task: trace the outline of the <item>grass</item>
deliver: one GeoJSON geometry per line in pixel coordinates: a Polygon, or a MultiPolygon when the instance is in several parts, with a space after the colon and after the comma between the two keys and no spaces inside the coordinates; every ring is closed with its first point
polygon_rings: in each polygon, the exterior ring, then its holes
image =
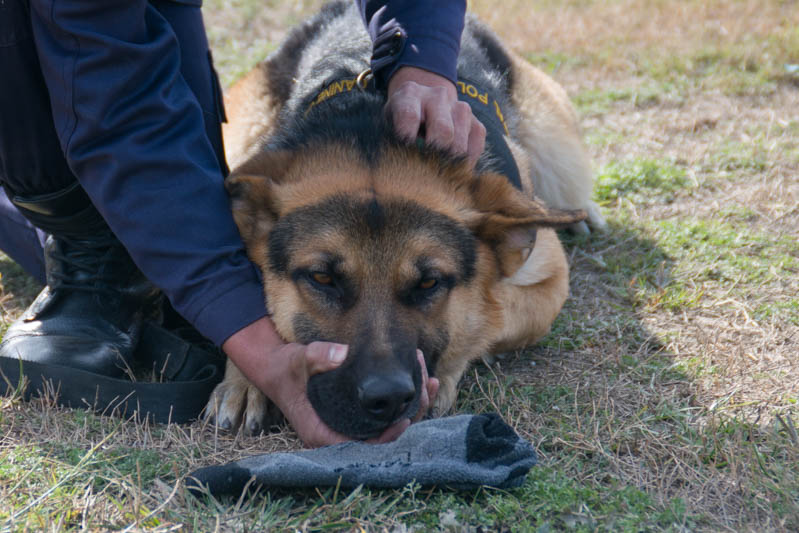
{"type": "Polygon", "coordinates": [[[597,173],[595,184],[595,198],[601,205],[619,200],[623,198],[636,204],[649,203],[653,201],[672,202],[678,193],[691,186],[684,169],[670,163],[644,159],[631,159],[620,161],[615,161],[608,164],[597,173]]]}
{"type": "MultiPolygon", "coordinates": [[[[54,407],[47,399],[25,403],[18,397],[0,398],[0,531],[132,530],[187,531],[794,531],[799,527],[799,250],[799,80],[789,65],[799,64],[799,15],[793,2],[742,0],[658,0],[654,2],[578,0],[507,0],[499,10],[494,2],[475,0],[469,5],[503,34],[508,43],[559,80],[575,100],[596,171],[596,196],[610,225],[607,232],[586,237],[562,234],[572,271],[571,296],[548,336],[534,348],[510,355],[492,367],[476,365],[463,380],[456,409],[462,412],[496,411],[536,447],[540,461],[519,490],[463,492],[409,486],[399,491],[296,491],[220,501],[189,496],[180,480],[192,469],[265,452],[296,449],[300,444],[290,430],[254,438],[220,432],[205,424],[153,426],[54,407]]],[[[208,1],[204,8],[211,43],[222,79],[228,84],[276,46],[287,27],[315,9],[319,2],[208,1]]],[[[30,303],[38,288],[10,259],[0,257],[2,330],[30,303]]]]}

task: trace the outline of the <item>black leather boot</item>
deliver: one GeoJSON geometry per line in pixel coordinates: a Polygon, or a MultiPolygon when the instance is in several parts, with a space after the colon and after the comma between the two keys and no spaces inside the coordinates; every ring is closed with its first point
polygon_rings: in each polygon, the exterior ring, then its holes
{"type": "Polygon", "coordinates": [[[130,375],[133,355],[143,321],[160,309],[160,293],[139,271],[124,248],[91,205],[87,205],[72,188],[55,194],[31,199],[12,198],[22,212],[52,234],[48,239],[45,248],[47,286],[19,319],[9,327],[0,344],[0,357],[75,368],[114,377],[130,375]]]}

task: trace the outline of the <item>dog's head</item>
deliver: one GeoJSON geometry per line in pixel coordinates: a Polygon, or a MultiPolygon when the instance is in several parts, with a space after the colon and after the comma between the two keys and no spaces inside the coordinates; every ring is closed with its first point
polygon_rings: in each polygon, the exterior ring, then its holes
{"type": "Polygon", "coordinates": [[[419,405],[421,374],[415,351],[421,350],[433,376],[438,359],[455,335],[469,335],[486,349],[485,330],[501,321],[490,293],[494,282],[518,269],[533,248],[537,227],[567,224],[580,219],[580,213],[550,210],[511,186],[503,176],[490,173],[477,174],[466,164],[430,150],[391,144],[369,162],[346,145],[331,144],[300,152],[265,150],[237,169],[227,182],[234,215],[250,257],[263,271],[267,303],[280,334],[289,341],[304,343],[322,340],[350,345],[346,362],[336,370],[311,377],[307,395],[323,421],[335,430],[359,439],[374,436],[399,419],[413,416],[419,405]]]}

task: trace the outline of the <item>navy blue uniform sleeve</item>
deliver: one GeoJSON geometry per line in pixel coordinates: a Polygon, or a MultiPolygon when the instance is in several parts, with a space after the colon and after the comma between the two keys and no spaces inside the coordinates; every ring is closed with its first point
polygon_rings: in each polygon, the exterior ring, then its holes
{"type": "Polygon", "coordinates": [[[466,0],[356,0],[373,42],[373,53],[371,65],[378,87],[384,88],[393,73],[402,66],[414,66],[442,75],[455,83],[457,79],[457,60],[460,49],[460,40],[464,25],[466,0]]]}
{"type": "Polygon", "coordinates": [[[176,308],[206,336],[219,345],[238,330],[266,314],[261,285],[253,265],[249,262],[231,215],[219,163],[205,132],[203,112],[180,72],[181,51],[171,26],[147,0],[84,0],[64,1],[30,0],[34,34],[61,144],[70,166],[91,199],[146,276],[165,292],[176,308]]]}

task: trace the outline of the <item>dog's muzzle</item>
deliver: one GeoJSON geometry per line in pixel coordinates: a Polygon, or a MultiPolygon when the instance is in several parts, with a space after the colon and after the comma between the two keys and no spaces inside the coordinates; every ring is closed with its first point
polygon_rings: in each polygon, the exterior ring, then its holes
{"type": "Polygon", "coordinates": [[[335,431],[357,439],[365,439],[377,436],[395,422],[415,416],[419,409],[422,383],[420,366],[416,361],[411,369],[392,368],[376,372],[369,372],[359,379],[355,364],[350,363],[329,372],[314,375],[309,379],[307,391],[310,402],[323,422],[335,431]]]}

